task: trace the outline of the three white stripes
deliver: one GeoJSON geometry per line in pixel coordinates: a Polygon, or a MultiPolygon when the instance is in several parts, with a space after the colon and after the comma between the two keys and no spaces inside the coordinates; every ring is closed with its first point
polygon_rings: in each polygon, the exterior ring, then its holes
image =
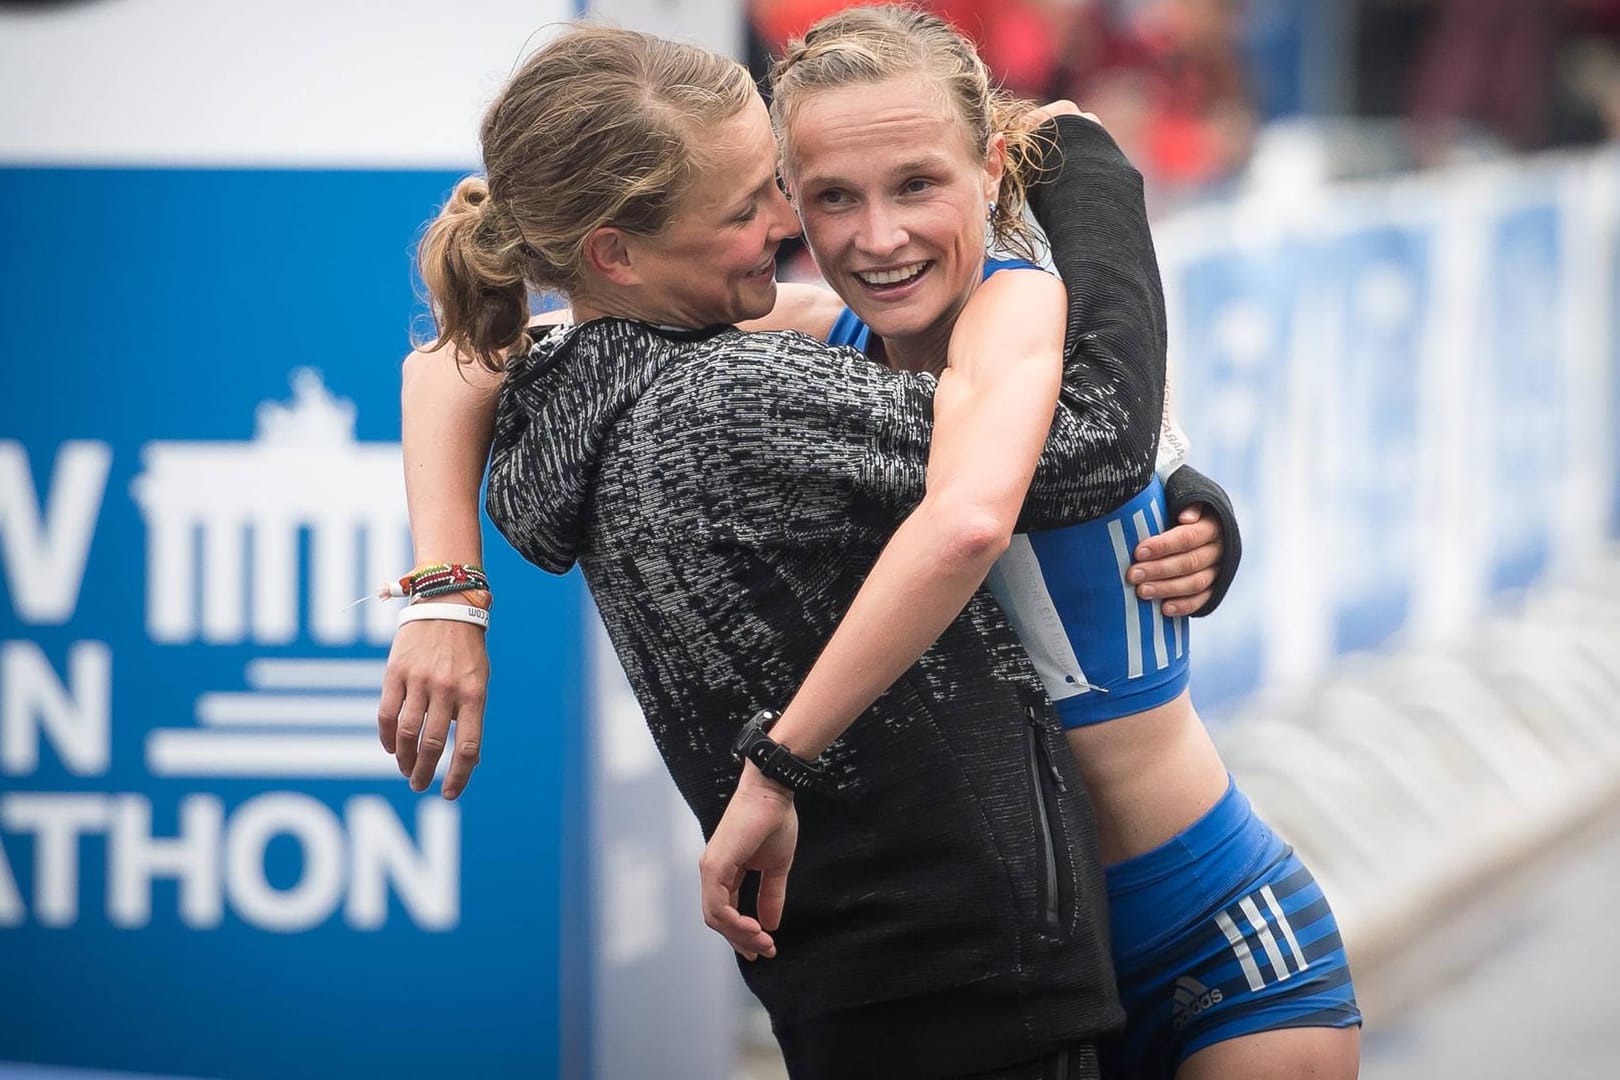
{"type": "MultiPolygon", "coordinates": [[[[1128,678],[1137,678],[1143,674],[1144,666],[1142,635],[1138,612],[1139,601],[1134,588],[1125,577],[1131,564],[1130,547],[1127,543],[1123,521],[1112,518],[1107,525],[1120,576],[1128,653],[1128,678]]],[[[1169,665],[1170,659],[1165,636],[1164,618],[1159,602],[1150,603],[1156,670],[1162,670],[1169,665]]],[[[1146,516],[1140,509],[1133,513],[1132,521],[1138,545],[1154,534],[1148,528],[1146,516]]],[[[1174,635],[1174,651],[1177,658],[1183,656],[1182,619],[1177,617],[1171,619],[1174,635]]],[[[1163,532],[1163,523],[1157,504],[1149,503],[1157,530],[1163,532]]]]}
{"type": "MultiPolygon", "coordinates": [[[[1028,537],[1019,533],[988,575],[986,583],[997,598],[1054,702],[1093,690],[1079,662],[1048,587],[1041,564],[1028,537]]],[[[1131,564],[1131,543],[1127,539],[1123,518],[1107,521],[1111,546],[1116,558],[1124,617],[1128,678],[1140,678],[1144,673],[1144,662],[1140,602],[1125,576],[1131,564]]],[[[1165,669],[1171,661],[1160,603],[1150,603],[1156,671],[1165,669]]],[[[1154,525],[1151,531],[1142,510],[1133,511],[1132,524],[1136,545],[1165,528],[1158,502],[1147,503],[1154,525]]],[[[1173,656],[1178,659],[1185,655],[1183,617],[1169,618],[1173,636],[1173,656]]]]}
{"type": "MultiPolygon", "coordinates": [[[[1238,905],[1265,952],[1267,961],[1277,981],[1284,981],[1294,973],[1303,972],[1308,966],[1292,928],[1268,884],[1254,894],[1244,897],[1238,905]],[[1265,903],[1283,936],[1296,966],[1294,972],[1290,972],[1282,951],[1267,921],[1255,903],[1255,896],[1259,896],[1265,903]]],[[[1225,910],[1215,915],[1215,922],[1229,942],[1251,990],[1258,991],[1265,987],[1265,979],[1245,936],[1225,910]]]]}

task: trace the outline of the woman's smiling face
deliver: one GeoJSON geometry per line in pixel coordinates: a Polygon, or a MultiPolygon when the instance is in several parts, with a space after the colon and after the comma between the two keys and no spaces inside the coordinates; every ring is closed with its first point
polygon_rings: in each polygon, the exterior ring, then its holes
{"type": "Polygon", "coordinates": [[[968,128],[942,92],[923,75],[912,75],[821,91],[806,96],[792,114],[785,147],[788,184],[803,223],[805,238],[826,280],[872,332],[883,339],[891,362],[920,357],[942,361],[955,319],[980,281],[985,250],[986,216],[1001,178],[1003,151],[999,137],[987,148],[976,147],[968,128]]]}
{"type": "Polygon", "coordinates": [[[657,321],[699,326],[756,319],[770,312],[776,296],[775,255],[783,240],[799,233],[798,222],[777,184],[777,147],[764,104],[756,96],[739,115],[709,133],[711,147],[698,175],[682,197],[668,226],[655,237],[631,237],[642,287],[641,303],[648,306],[657,321]]]}

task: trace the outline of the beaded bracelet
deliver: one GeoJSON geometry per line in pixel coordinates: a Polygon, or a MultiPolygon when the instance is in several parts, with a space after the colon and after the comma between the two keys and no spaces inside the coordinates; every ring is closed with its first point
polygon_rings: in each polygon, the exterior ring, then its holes
{"type": "Polygon", "coordinates": [[[488,577],[480,567],[466,564],[432,564],[415,568],[400,581],[407,595],[417,598],[426,598],[451,592],[473,590],[489,590],[488,577]]]}
{"type": "Polygon", "coordinates": [[[441,564],[422,565],[399,579],[377,588],[376,595],[381,599],[408,597],[414,603],[458,593],[469,603],[487,610],[492,606],[492,597],[487,576],[481,568],[470,564],[441,564]]]}

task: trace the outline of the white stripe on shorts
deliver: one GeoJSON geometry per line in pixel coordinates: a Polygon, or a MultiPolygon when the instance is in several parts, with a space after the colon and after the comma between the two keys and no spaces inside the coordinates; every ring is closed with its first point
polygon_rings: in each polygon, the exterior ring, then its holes
{"type": "Polygon", "coordinates": [[[1215,921],[1231,945],[1232,949],[1240,964],[1251,990],[1258,991],[1264,988],[1265,984],[1248,946],[1242,934],[1225,911],[1216,913],[1215,921]]]}
{"type": "Polygon", "coordinates": [[[1239,905],[1263,946],[1271,966],[1279,981],[1286,980],[1290,974],[1283,956],[1268,925],[1251,896],[1247,896],[1239,901],[1239,905]]]}
{"type": "Polygon", "coordinates": [[[1276,922],[1283,934],[1297,965],[1297,970],[1303,972],[1308,966],[1296,937],[1270,886],[1266,885],[1259,891],[1259,895],[1264,899],[1276,922]]]}

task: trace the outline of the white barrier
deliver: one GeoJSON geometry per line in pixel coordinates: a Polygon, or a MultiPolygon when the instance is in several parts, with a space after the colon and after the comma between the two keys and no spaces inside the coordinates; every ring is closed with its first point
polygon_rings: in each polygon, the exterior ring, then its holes
{"type": "Polygon", "coordinates": [[[1194,687],[1231,767],[1264,815],[1298,846],[1327,889],[1358,964],[1374,961],[1447,910],[1453,901],[1620,798],[1620,556],[1607,552],[1620,521],[1615,414],[1620,397],[1620,153],[1610,151],[1480,166],[1389,181],[1265,194],[1175,217],[1160,229],[1180,411],[1194,443],[1193,460],[1231,488],[1246,532],[1245,567],[1224,610],[1197,628],[1194,687]]]}
{"type": "Polygon", "coordinates": [[[1443,916],[1456,901],[1620,800],[1620,568],[1618,557],[1590,569],[1578,589],[1550,586],[1528,595],[1515,611],[1495,616],[1450,651],[1402,651],[1352,664],[1312,691],[1256,699],[1219,731],[1222,752],[1263,815],[1298,847],[1329,893],[1348,945],[1359,963],[1374,963],[1443,916]]]}
{"type": "Polygon", "coordinates": [[[1245,567],[1221,612],[1198,627],[1194,691],[1203,706],[1229,706],[1260,689],[1307,687],[1344,654],[1396,645],[1443,645],[1465,632],[1501,595],[1593,559],[1616,528],[1616,297],[1620,295],[1620,153],[1607,151],[1255,198],[1176,216],[1157,230],[1166,285],[1177,402],[1199,466],[1229,487],[1245,527],[1245,567]]]}

